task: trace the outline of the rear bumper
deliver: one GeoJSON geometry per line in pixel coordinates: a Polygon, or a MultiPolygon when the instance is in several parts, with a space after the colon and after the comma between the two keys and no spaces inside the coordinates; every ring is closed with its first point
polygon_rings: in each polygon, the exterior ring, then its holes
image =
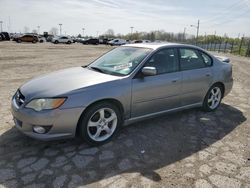
{"type": "Polygon", "coordinates": [[[232,89],[233,85],[233,79],[232,77],[229,81],[224,83],[225,89],[224,93],[224,97],[230,93],[232,89]]]}
{"type": "Polygon", "coordinates": [[[51,140],[66,138],[71,138],[75,136],[76,127],[81,114],[84,109],[82,108],[60,109],[51,110],[47,110],[39,112],[34,111],[34,110],[21,107],[20,108],[16,105],[15,100],[12,100],[11,109],[16,128],[26,135],[33,138],[46,141],[51,140]],[[34,126],[38,126],[49,127],[48,133],[41,134],[34,132],[33,129],[34,126]]]}

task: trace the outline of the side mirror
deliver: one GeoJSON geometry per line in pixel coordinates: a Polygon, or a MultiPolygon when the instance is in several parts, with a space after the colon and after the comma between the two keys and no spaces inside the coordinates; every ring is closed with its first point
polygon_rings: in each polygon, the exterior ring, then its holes
{"type": "Polygon", "coordinates": [[[142,72],[143,75],[146,76],[153,76],[157,74],[157,71],[155,67],[143,67],[142,72]]]}

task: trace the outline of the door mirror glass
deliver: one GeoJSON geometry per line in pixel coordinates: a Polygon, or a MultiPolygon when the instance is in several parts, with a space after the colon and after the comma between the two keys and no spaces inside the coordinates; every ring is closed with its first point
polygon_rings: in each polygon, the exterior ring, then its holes
{"type": "Polygon", "coordinates": [[[143,67],[142,72],[144,76],[153,76],[157,74],[157,71],[155,67],[143,67]]]}

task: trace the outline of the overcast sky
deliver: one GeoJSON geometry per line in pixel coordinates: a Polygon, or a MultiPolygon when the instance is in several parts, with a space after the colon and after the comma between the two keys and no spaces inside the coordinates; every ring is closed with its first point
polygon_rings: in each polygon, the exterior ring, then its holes
{"type": "Polygon", "coordinates": [[[134,32],[158,30],[164,30],[170,32],[183,32],[185,26],[188,34],[195,34],[196,31],[194,27],[190,27],[191,24],[195,25],[200,18],[200,34],[213,34],[216,30],[216,34],[221,35],[225,33],[233,37],[237,37],[239,33],[250,36],[250,0],[209,0],[205,1],[199,0],[143,0],[53,0],[0,0],[0,21],[3,21],[3,29],[12,32],[23,32],[26,25],[31,31],[39,25],[41,32],[48,31],[53,27],[59,28],[58,24],[62,23],[63,34],[75,35],[81,33],[82,35],[82,28],[85,28],[85,34],[95,36],[103,33],[110,28],[114,30],[116,34],[119,33],[125,34],[130,32],[130,27],[134,26],[134,32]]]}

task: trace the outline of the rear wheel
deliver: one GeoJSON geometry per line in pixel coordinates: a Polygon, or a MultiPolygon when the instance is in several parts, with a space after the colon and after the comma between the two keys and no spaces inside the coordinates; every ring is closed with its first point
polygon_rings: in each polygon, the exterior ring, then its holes
{"type": "Polygon", "coordinates": [[[67,44],[71,44],[71,41],[68,41],[67,44]]]}
{"type": "Polygon", "coordinates": [[[89,108],[82,116],[79,122],[79,126],[80,135],[88,144],[93,145],[99,145],[108,142],[115,134],[119,129],[122,121],[120,110],[114,105],[110,103],[105,102],[101,102],[94,105],[89,108]]]}
{"type": "Polygon", "coordinates": [[[58,44],[59,42],[57,40],[53,43],[58,44]]]}
{"type": "Polygon", "coordinates": [[[207,93],[203,103],[203,109],[206,111],[212,111],[216,110],[219,106],[221,102],[223,95],[223,91],[222,87],[218,84],[216,84],[212,86],[207,93]]]}

